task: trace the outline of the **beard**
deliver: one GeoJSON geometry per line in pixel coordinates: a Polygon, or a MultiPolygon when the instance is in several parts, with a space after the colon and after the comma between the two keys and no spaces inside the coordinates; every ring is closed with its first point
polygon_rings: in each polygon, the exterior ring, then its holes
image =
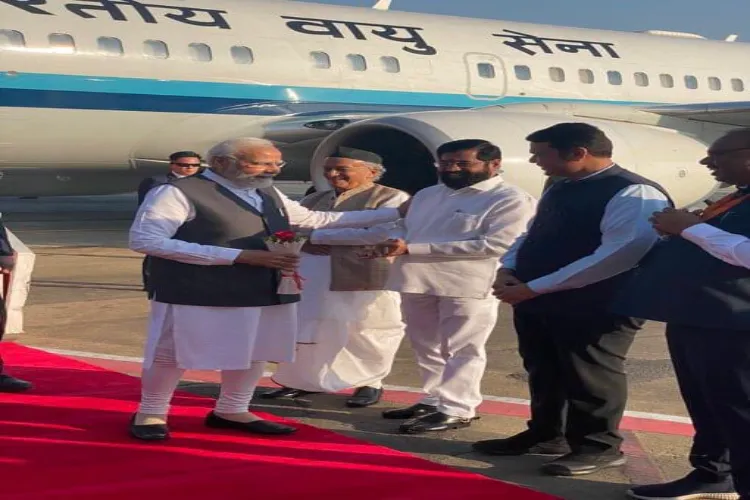
{"type": "Polygon", "coordinates": [[[489,179],[493,177],[488,168],[480,172],[468,172],[463,170],[454,172],[441,172],[439,176],[442,183],[449,188],[456,190],[464,188],[489,179]]]}
{"type": "Polygon", "coordinates": [[[271,187],[273,183],[274,176],[266,174],[256,175],[250,175],[238,170],[236,164],[233,164],[224,170],[221,175],[233,185],[239,189],[261,189],[271,187]]]}

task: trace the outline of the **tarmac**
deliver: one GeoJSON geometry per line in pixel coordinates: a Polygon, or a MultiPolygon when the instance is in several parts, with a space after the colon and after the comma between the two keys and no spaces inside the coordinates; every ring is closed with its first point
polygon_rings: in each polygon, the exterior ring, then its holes
{"type": "MultiPolygon", "coordinates": [[[[628,358],[630,389],[627,417],[623,423],[628,466],[578,478],[557,478],[540,475],[537,468],[549,458],[535,456],[515,457],[485,457],[471,451],[472,441],[507,436],[525,429],[528,393],[509,308],[501,306],[500,319],[488,344],[488,367],[483,383],[486,403],[480,409],[481,418],[468,429],[423,436],[407,436],[395,433],[398,423],[380,418],[381,410],[417,401],[420,378],[407,340],[401,347],[387,385],[383,402],[371,408],[351,410],[344,406],[344,395],[316,395],[309,398],[311,405],[305,408],[299,402],[254,400],[255,408],[421,456],[427,459],[574,500],[621,499],[631,485],[675,479],[686,473],[691,431],[685,408],[681,400],[667,351],[661,324],[649,323],[638,335],[628,358]]],[[[127,249],[127,232],[137,205],[134,194],[113,196],[24,199],[0,198],[0,211],[7,226],[38,255],[30,294],[25,311],[25,332],[8,340],[77,357],[92,363],[138,376],[149,303],[141,289],[141,256],[127,249]]],[[[205,395],[217,395],[216,372],[188,373],[183,388],[205,395]]],[[[279,183],[280,188],[295,199],[309,187],[302,183],[279,183]]]]}

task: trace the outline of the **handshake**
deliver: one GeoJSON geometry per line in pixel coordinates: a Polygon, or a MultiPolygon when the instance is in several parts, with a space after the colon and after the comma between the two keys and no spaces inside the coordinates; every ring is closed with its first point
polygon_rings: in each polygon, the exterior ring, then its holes
{"type": "Polygon", "coordinates": [[[408,254],[408,247],[406,243],[403,239],[391,239],[373,246],[369,246],[357,251],[357,256],[363,259],[388,258],[408,254]]]}

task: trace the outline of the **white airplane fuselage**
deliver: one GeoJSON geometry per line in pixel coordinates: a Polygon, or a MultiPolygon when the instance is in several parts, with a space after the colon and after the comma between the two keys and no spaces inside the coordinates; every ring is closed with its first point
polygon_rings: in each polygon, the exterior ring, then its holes
{"type": "Polygon", "coordinates": [[[415,190],[435,181],[428,165],[434,143],[450,138],[477,137],[493,140],[503,148],[509,178],[538,195],[544,179],[536,167],[529,165],[525,133],[567,119],[585,120],[604,127],[613,137],[620,162],[667,185],[683,202],[696,201],[715,185],[696,164],[706,144],[727,129],[728,125],[638,114],[640,108],[657,105],[747,101],[750,94],[750,45],[673,36],[593,30],[271,0],[165,0],[155,3],[120,0],[0,0],[0,196],[103,194],[132,191],[142,177],[165,170],[165,159],[173,150],[205,150],[217,141],[240,136],[267,137],[280,145],[289,163],[281,178],[322,181],[315,166],[334,139],[382,149],[393,185],[415,190]]]}

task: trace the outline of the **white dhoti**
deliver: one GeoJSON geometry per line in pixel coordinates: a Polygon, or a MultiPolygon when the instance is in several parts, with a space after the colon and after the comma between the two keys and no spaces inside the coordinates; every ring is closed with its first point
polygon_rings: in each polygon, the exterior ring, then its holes
{"type": "Polygon", "coordinates": [[[142,380],[142,399],[138,412],[142,414],[163,415],[167,413],[170,401],[184,370],[221,370],[221,393],[216,405],[217,414],[246,413],[255,389],[263,374],[266,361],[290,361],[294,359],[297,324],[296,304],[261,307],[231,308],[187,306],[152,302],[142,380]]]}
{"type": "Polygon", "coordinates": [[[404,326],[401,316],[399,293],[388,291],[331,292],[331,257],[304,254],[299,273],[306,279],[298,311],[299,334],[296,358],[293,363],[281,363],[273,377],[274,382],[284,386],[314,392],[337,392],[345,389],[368,386],[378,388],[382,387],[382,381],[390,372],[394,358],[404,336],[404,326]]]}
{"type": "Polygon", "coordinates": [[[486,366],[487,359],[485,345],[496,323],[498,312],[498,301],[492,296],[486,299],[456,298],[419,294],[402,294],[404,320],[408,326],[406,330],[422,374],[424,398],[419,402],[437,407],[440,412],[454,417],[473,418],[476,414],[476,409],[482,401],[481,382],[486,366]]]}
{"type": "Polygon", "coordinates": [[[159,339],[167,332],[174,338],[176,365],[183,369],[202,370],[239,370],[248,369],[254,361],[267,361],[280,362],[293,361],[297,339],[297,304],[290,304],[262,307],[208,307],[179,305],[151,302],[151,311],[143,366],[147,368],[152,364],[159,339]]]}

